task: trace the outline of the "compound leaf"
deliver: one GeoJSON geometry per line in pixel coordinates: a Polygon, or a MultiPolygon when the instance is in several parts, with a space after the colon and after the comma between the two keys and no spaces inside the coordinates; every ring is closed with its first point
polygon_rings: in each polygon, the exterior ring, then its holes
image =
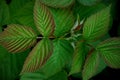
{"type": "Polygon", "coordinates": [[[71,10],[67,8],[65,9],[53,9],[52,7],[51,11],[53,15],[55,22],[55,26],[56,24],[55,29],[54,35],[57,37],[63,36],[63,35],[69,31],[70,31],[74,24],[75,19],[71,10]]]}
{"type": "Polygon", "coordinates": [[[85,53],[86,55],[84,43],[85,42],[81,41],[77,43],[74,54],[72,63],[72,67],[70,73],[68,74],[72,74],[76,73],[81,72],[83,65],[83,63],[85,59],[85,53]]]}
{"type": "Polygon", "coordinates": [[[34,48],[30,53],[25,62],[21,73],[28,72],[33,72],[40,68],[48,59],[51,55],[53,51],[53,48],[52,43],[49,39],[45,38],[46,39],[41,40],[34,48]]]}
{"type": "Polygon", "coordinates": [[[82,74],[83,80],[88,80],[95,75],[99,64],[99,57],[98,52],[95,51],[93,52],[89,55],[88,56],[85,62],[85,63],[82,74]]]}
{"type": "Polygon", "coordinates": [[[41,0],[39,1],[49,6],[57,8],[60,7],[66,7],[70,5],[75,1],[73,0],[41,0]]]}
{"type": "Polygon", "coordinates": [[[109,6],[105,8],[93,15],[88,18],[87,19],[85,22],[83,29],[83,34],[84,38],[88,41],[93,41],[100,38],[100,37],[104,35],[108,32],[109,28],[110,19],[111,17],[110,16],[110,12],[111,6],[109,6]]]}
{"type": "Polygon", "coordinates": [[[54,25],[54,20],[51,13],[47,7],[43,4],[38,1],[40,0],[36,0],[34,8],[34,18],[35,24],[41,34],[46,37],[47,36],[51,36],[54,30],[55,24],[54,25]]]}
{"type": "Polygon", "coordinates": [[[8,26],[0,35],[0,44],[4,46],[9,52],[13,52],[14,53],[23,51],[29,48],[35,44],[36,42],[36,35],[33,31],[32,28],[24,26],[23,26],[16,24],[10,24],[12,25],[8,25],[8,26]]]}
{"type": "Polygon", "coordinates": [[[120,68],[120,38],[111,38],[109,39],[108,39],[102,42],[97,46],[97,50],[99,50],[101,56],[107,65],[113,68],[120,68]]]}

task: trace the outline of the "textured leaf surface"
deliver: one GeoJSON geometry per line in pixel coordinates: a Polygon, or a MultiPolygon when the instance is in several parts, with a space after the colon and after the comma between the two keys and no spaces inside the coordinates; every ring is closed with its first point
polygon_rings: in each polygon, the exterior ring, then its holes
{"type": "Polygon", "coordinates": [[[35,26],[33,17],[33,13],[34,1],[28,0],[12,0],[10,4],[9,5],[10,16],[11,20],[9,20],[12,25],[12,23],[19,24],[32,27],[35,31],[39,34],[39,33],[35,26]]]}
{"type": "Polygon", "coordinates": [[[33,12],[34,2],[31,1],[27,3],[23,6],[21,6],[23,7],[18,10],[20,11],[17,11],[14,15],[14,17],[10,20],[12,20],[11,23],[14,23],[23,25],[32,27],[38,34],[40,34],[35,26],[33,16],[33,12]]]}
{"type": "Polygon", "coordinates": [[[83,29],[83,34],[84,38],[88,41],[93,41],[101,37],[107,33],[109,29],[110,21],[110,11],[111,7],[109,6],[106,8],[105,8],[99,12],[97,12],[97,13],[93,15],[88,18],[87,19],[85,22],[83,29]]]}
{"type": "Polygon", "coordinates": [[[94,14],[95,14],[95,13],[100,11],[106,7],[108,6],[104,5],[106,4],[100,3],[96,5],[90,6],[85,6],[81,4],[77,3],[76,4],[74,8],[74,12],[77,16],[79,13],[80,19],[81,20],[85,19],[94,14]]]}
{"type": "Polygon", "coordinates": [[[54,20],[51,13],[47,7],[43,4],[40,3],[39,0],[36,0],[34,8],[34,18],[35,24],[39,31],[43,36],[48,36],[52,35],[53,31],[54,31],[55,23],[54,25],[54,20]]]}
{"type": "Polygon", "coordinates": [[[101,57],[100,59],[99,57],[99,65],[97,69],[96,67],[96,73],[93,75],[95,76],[104,70],[107,66],[101,57]]]}
{"type": "Polygon", "coordinates": [[[2,50],[0,46],[0,54],[5,55],[5,56],[0,57],[1,58],[0,61],[0,80],[15,80],[19,79],[19,74],[22,68],[24,61],[27,56],[29,52],[29,50],[26,51],[19,54],[11,54],[7,52],[3,47],[2,50]]]}
{"type": "Polygon", "coordinates": [[[49,6],[57,8],[56,7],[58,8],[59,7],[66,7],[70,5],[75,1],[73,0],[40,0],[41,2],[49,6]]]}
{"type": "Polygon", "coordinates": [[[33,17],[33,9],[34,3],[32,2],[27,2],[29,3],[25,3],[27,4],[23,6],[22,7],[19,11],[17,11],[13,18],[15,20],[17,20],[17,22],[21,23],[21,24],[29,26],[34,26],[35,28],[33,17]]]}
{"type": "Polygon", "coordinates": [[[88,80],[96,74],[97,69],[99,65],[99,56],[97,52],[94,52],[90,54],[87,58],[85,62],[85,63],[82,74],[83,80],[88,80]]]}
{"type": "Polygon", "coordinates": [[[84,43],[85,42],[81,41],[79,42],[78,42],[75,50],[72,63],[72,67],[70,73],[71,74],[72,74],[76,73],[81,72],[84,60],[85,60],[85,53],[86,55],[84,43]]]}
{"type": "Polygon", "coordinates": [[[74,21],[75,21],[73,14],[71,10],[67,8],[65,9],[53,9],[52,7],[51,11],[54,17],[55,23],[56,27],[55,25],[55,30],[54,35],[57,37],[63,36],[65,33],[69,32],[74,25],[74,21]]]}
{"type": "Polygon", "coordinates": [[[53,49],[52,42],[48,39],[44,39],[42,40],[36,45],[27,58],[24,64],[23,68],[22,73],[27,72],[33,72],[37,70],[37,69],[41,69],[40,68],[44,63],[45,65],[45,63],[51,55],[53,51],[53,49]]]}
{"type": "MultiPolygon", "coordinates": [[[[0,79],[3,80],[13,80],[17,79],[20,71],[23,65],[23,63],[29,51],[29,50],[26,51],[19,54],[12,54],[8,53],[8,51],[0,45],[0,79]]],[[[0,31],[1,33],[1,29],[0,31]]]]}
{"type": "Polygon", "coordinates": [[[39,71],[40,72],[44,75],[45,75],[45,78],[48,78],[54,75],[58,72],[62,70],[63,67],[64,69],[65,64],[66,64],[70,61],[71,61],[73,51],[73,47],[71,45],[67,40],[59,39],[57,40],[55,40],[54,43],[54,51],[52,55],[46,63],[39,71]]]}
{"type": "Polygon", "coordinates": [[[77,1],[84,5],[89,5],[87,6],[93,5],[102,0],[79,0],[77,1]]]}
{"type": "Polygon", "coordinates": [[[97,48],[100,52],[100,54],[103,59],[107,65],[113,68],[120,68],[120,38],[111,38],[109,39],[104,41],[99,44],[97,48]]]}
{"type": "Polygon", "coordinates": [[[12,25],[8,25],[8,26],[0,35],[0,44],[2,44],[9,52],[13,52],[14,53],[23,51],[29,48],[35,44],[36,42],[36,35],[31,28],[28,28],[28,27],[15,24],[10,24],[12,25]]]}
{"type": "Polygon", "coordinates": [[[43,74],[39,72],[27,73],[23,74],[20,79],[21,80],[32,80],[30,79],[35,80],[67,80],[67,73],[65,71],[61,71],[52,76],[48,78],[47,79],[43,77],[44,75],[43,74]]]}

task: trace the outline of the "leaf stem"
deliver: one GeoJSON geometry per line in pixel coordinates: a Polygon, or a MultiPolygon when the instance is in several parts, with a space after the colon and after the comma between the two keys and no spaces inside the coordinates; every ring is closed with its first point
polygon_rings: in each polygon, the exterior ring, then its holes
{"type": "MultiPolygon", "coordinates": [[[[38,36],[37,39],[42,39],[46,37],[44,37],[38,36]]],[[[52,37],[47,37],[50,39],[55,39],[55,37],[51,36],[52,37]]]]}
{"type": "Polygon", "coordinates": [[[37,39],[42,39],[44,37],[37,37],[37,39]]]}

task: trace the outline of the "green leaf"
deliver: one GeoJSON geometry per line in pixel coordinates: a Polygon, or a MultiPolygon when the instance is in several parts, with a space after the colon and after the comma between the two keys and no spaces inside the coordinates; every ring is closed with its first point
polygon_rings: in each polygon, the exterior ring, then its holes
{"type": "Polygon", "coordinates": [[[60,71],[62,72],[59,72],[53,76],[46,80],[68,80],[67,77],[67,73],[64,71],[60,71]]]}
{"type": "Polygon", "coordinates": [[[0,79],[3,80],[14,80],[18,78],[20,77],[18,77],[23,65],[25,59],[28,54],[29,50],[26,51],[19,54],[12,54],[8,53],[8,51],[0,45],[0,53],[1,51],[0,56],[0,79]]]}
{"type": "MultiPolygon", "coordinates": [[[[27,6],[25,5],[31,1],[32,0],[11,0],[10,5],[9,3],[9,7],[11,18],[11,19],[15,17],[18,12],[19,14],[19,10],[20,10],[25,6],[27,6]]],[[[23,13],[24,13],[24,12],[23,11],[23,13]]]]}
{"type": "Polygon", "coordinates": [[[4,55],[6,55],[1,58],[0,59],[1,59],[0,64],[0,79],[3,80],[14,80],[19,79],[19,74],[22,68],[24,61],[27,56],[29,52],[29,50],[26,51],[19,54],[11,54],[7,52],[4,48],[0,49],[1,54],[4,55]]]}
{"type": "MultiPolygon", "coordinates": [[[[4,49],[6,48],[3,48],[0,44],[0,53],[1,51],[0,56],[0,64],[2,61],[6,56],[8,52],[4,49]]],[[[0,26],[0,34],[2,32],[2,28],[0,26]]]]}
{"type": "Polygon", "coordinates": [[[34,22],[33,16],[33,12],[34,2],[31,1],[27,3],[23,6],[21,7],[23,8],[19,9],[19,12],[18,10],[12,19],[11,23],[15,23],[23,25],[32,27],[38,34],[40,34],[36,28],[34,22]]]}
{"type": "Polygon", "coordinates": [[[75,1],[73,0],[40,0],[40,2],[44,3],[46,5],[57,8],[59,7],[60,8],[66,7],[70,5],[75,1]]]}
{"type": "Polygon", "coordinates": [[[81,72],[85,58],[86,53],[85,50],[84,42],[82,41],[81,41],[77,43],[74,54],[72,64],[71,70],[69,74],[71,75],[72,74],[76,73],[81,72]]]}
{"type": "Polygon", "coordinates": [[[51,55],[53,51],[53,49],[52,42],[48,39],[46,38],[42,40],[36,45],[27,58],[24,64],[21,74],[25,72],[32,72],[36,71],[36,70],[41,68],[41,66],[45,64],[45,63],[51,55]]]}
{"type": "Polygon", "coordinates": [[[46,36],[50,36],[54,34],[53,33],[55,25],[54,20],[51,13],[47,7],[43,4],[40,3],[39,0],[36,0],[34,8],[34,18],[35,24],[41,34],[46,37],[46,36]]]}
{"type": "MultiPolygon", "coordinates": [[[[22,24],[18,21],[19,17],[17,15],[21,13],[23,14],[30,12],[28,10],[21,12],[21,10],[25,8],[25,5],[26,7],[29,3],[30,2],[32,1],[30,0],[18,0],[20,1],[16,0],[11,0],[10,4],[7,6],[9,6],[10,18],[11,19],[9,24],[14,24],[12,23],[17,24],[22,24]],[[29,12],[27,12],[27,11],[28,11],[29,12]],[[18,18],[17,19],[17,17],[18,17],[18,18]]],[[[28,15],[24,17],[30,16],[28,15]]],[[[33,8],[32,11],[33,13],[33,8]]],[[[27,26],[29,26],[28,24],[27,26]]],[[[22,16],[21,17],[22,19],[22,16]]],[[[24,24],[23,23],[23,25],[24,25],[24,24]]],[[[33,29],[34,29],[34,28],[33,27],[33,29]]]]}
{"type": "Polygon", "coordinates": [[[62,70],[63,67],[64,69],[65,64],[69,63],[70,60],[71,62],[73,52],[73,48],[69,42],[69,41],[62,39],[58,39],[54,41],[54,51],[52,55],[46,63],[38,72],[42,73],[45,77],[46,79],[54,75],[58,72],[62,70]]]}
{"type": "Polygon", "coordinates": [[[109,39],[108,39],[102,42],[97,46],[97,50],[99,51],[101,56],[107,65],[113,68],[120,68],[120,38],[111,38],[109,39]]]}
{"type": "Polygon", "coordinates": [[[86,60],[85,63],[82,74],[83,80],[88,80],[96,74],[98,66],[99,66],[99,57],[98,52],[94,51],[95,52],[92,52],[88,55],[86,60]]]}
{"type": "Polygon", "coordinates": [[[30,79],[35,80],[67,80],[67,73],[65,71],[61,71],[57,73],[56,74],[46,79],[42,76],[45,76],[43,74],[39,72],[25,73],[21,76],[20,80],[32,80],[30,79]]]}
{"type": "Polygon", "coordinates": [[[79,2],[84,5],[85,5],[89,6],[94,5],[102,0],[76,0],[79,2]]]}
{"type": "Polygon", "coordinates": [[[107,66],[101,57],[100,59],[99,57],[99,65],[97,69],[96,68],[96,73],[93,75],[95,76],[104,70],[107,66]]]}
{"type": "Polygon", "coordinates": [[[5,1],[0,1],[0,27],[9,23],[10,16],[9,12],[9,8],[7,4],[6,5],[5,1]]]}
{"type": "Polygon", "coordinates": [[[74,25],[74,23],[75,19],[71,10],[67,8],[65,9],[53,9],[52,7],[51,11],[54,17],[56,28],[55,26],[55,30],[54,35],[57,37],[63,36],[65,33],[69,32],[74,25]]]}
{"type": "Polygon", "coordinates": [[[77,15],[79,14],[80,18],[80,20],[81,20],[85,19],[94,14],[95,14],[95,13],[100,11],[106,7],[108,6],[104,5],[106,4],[100,3],[96,5],[90,6],[85,6],[81,4],[77,3],[76,4],[73,9],[74,10],[74,14],[77,15]]]}
{"type": "Polygon", "coordinates": [[[10,16],[11,20],[10,19],[10,24],[15,23],[15,24],[19,24],[32,27],[37,33],[38,35],[39,33],[35,26],[33,17],[33,13],[34,1],[28,0],[12,0],[10,4],[9,5],[10,16]]]}
{"type": "Polygon", "coordinates": [[[0,53],[1,51],[0,56],[0,64],[6,56],[8,52],[6,52],[8,51],[4,49],[6,48],[3,48],[0,44],[0,53]]]}
{"type": "Polygon", "coordinates": [[[102,10],[93,15],[88,18],[87,19],[85,22],[83,29],[83,36],[85,39],[85,40],[89,41],[93,41],[97,39],[98,39],[104,35],[108,32],[111,19],[109,18],[111,18],[110,13],[111,6],[107,6],[109,7],[105,8],[102,10]]]}
{"type": "Polygon", "coordinates": [[[22,74],[22,77],[21,75],[20,80],[32,80],[30,79],[35,80],[45,80],[44,77],[45,76],[41,74],[43,73],[35,72],[30,72],[22,74]]]}
{"type": "Polygon", "coordinates": [[[8,27],[4,30],[5,31],[1,33],[0,36],[0,44],[4,46],[8,51],[14,53],[23,51],[29,48],[35,44],[36,42],[36,35],[33,31],[32,28],[30,28],[28,27],[15,24],[10,24],[12,25],[8,25],[8,27]]]}

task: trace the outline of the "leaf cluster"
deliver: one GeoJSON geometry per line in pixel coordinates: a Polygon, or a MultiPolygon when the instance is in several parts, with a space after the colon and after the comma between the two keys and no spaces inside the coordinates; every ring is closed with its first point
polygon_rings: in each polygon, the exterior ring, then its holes
{"type": "MultiPolygon", "coordinates": [[[[16,69],[15,73],[19,74],[21,80],[30,80],[32,77],[32,80],[68,80],[68,76],[72,76],[75,74],[82,74],[78,76],[84,80],[88,80],[99,73],[107,66],[118,69],[120,66],[120,37],[111,38],[108,33],[111,27],[112,19],[111,9],[113,9],[113,5],[110,1],[107,5],[104,1],[100,0],[44,0],[12,0],[11,4],[6,4],[4,0],[2,0],[0,4],[0,46],[0,51],[6,54],[0,55],[0,63],[6,55],[10,55],[8,59],[12,59],[13,63],[9,61],[9,64],[14,64],[13,68],[17,66],[18,67],[16,60],[18,55],[22,57],[19,58],[22,60],[20,65],[24,67],[19,69],[19,73],[16,69]],[[3,29],[1,27],[7,24],[7,28],[3,29]],[[24,54],[23,57],[18,54],[24,54]],[[8,52],[13,54],[7,54],[8,52]],[[27,51],[30,54],[26,54],[27,51]],[[33,50],[28,50],[31,48],[33,50]],[[2,48],[6,48],[6,50],[2,48]],[[12,58],[10,57],[15,56],[12,58]]],[[[1,66],[0,67],[1,70],[5,65],[1,66]]],[[[8,72],[8,76],[12,73],[8,72]]],[[[7,79],[3,76],[2,79],[7,79]]]]}

